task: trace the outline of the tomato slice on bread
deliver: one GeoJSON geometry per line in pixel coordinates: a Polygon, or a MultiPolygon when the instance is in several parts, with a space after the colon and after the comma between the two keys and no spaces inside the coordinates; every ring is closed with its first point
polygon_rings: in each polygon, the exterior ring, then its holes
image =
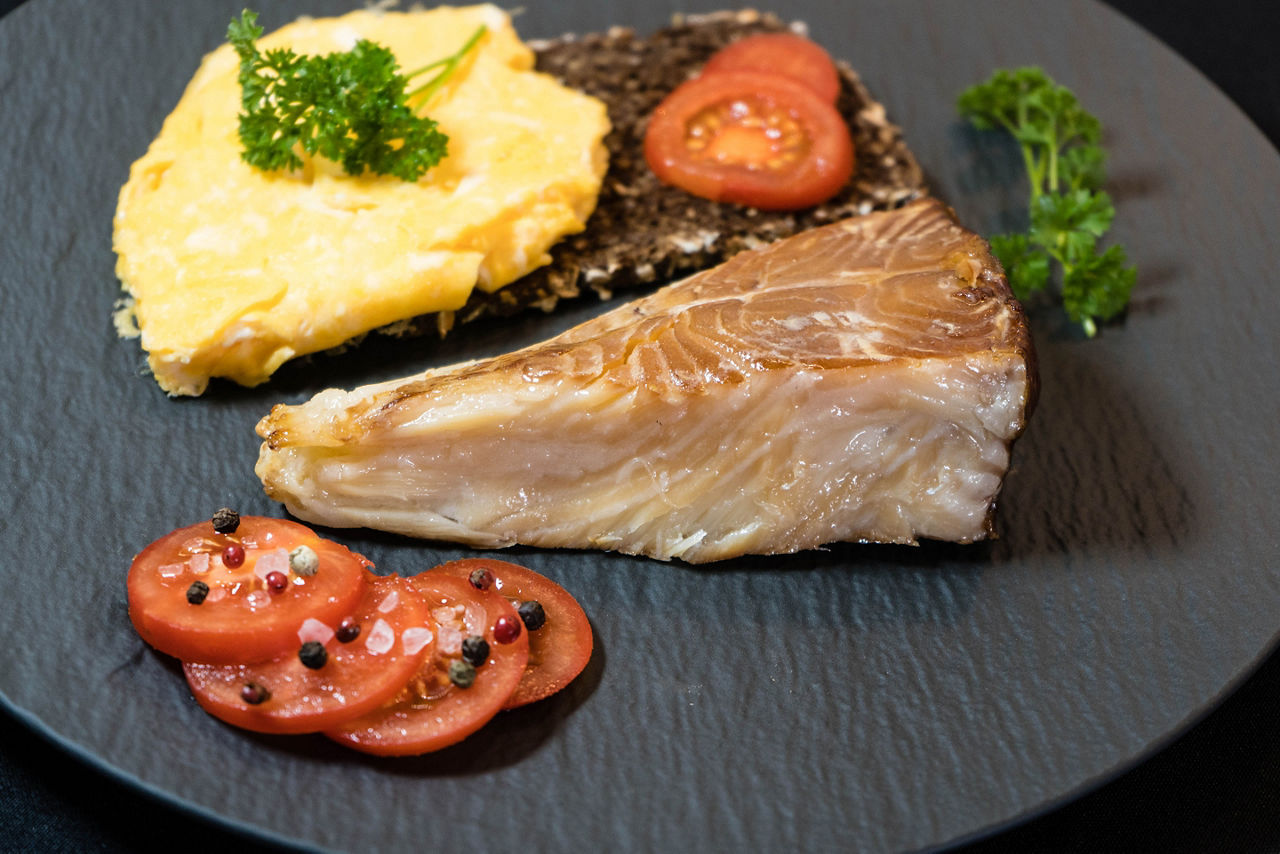
{"type": "Polygon", "coordinates": [[[315,732],[342,724],[381,706],[403,688],[434,648],[434,624],[423,600],[399,576],[379,577],[370,574],[363,599],[356,611],[333,623],[308,618],[295,635],[292,651],[264,663],[227,665],[184,663],[184,672],[197,702],[209,713],[226,722],[250,730],[274,733],[315,732]]]}
{"type": "Polygon", "coordinates": [[[504,704],[504,709],[511,709],[543,699],[561,690],[580,674],[590,660],[593,649],[593,633],[585,612],[573,596],[556,582],[526,567],[500,560],[484,558],[466,558],[441,565],[431,570],[471,581],[477,572],[482,580],[488,572],[493,589],[505,596],[518,609],[522,603],[538,603],[545,619],[538,628],[527,627],[529,638],[529,657],[525,672],[519,684],[504,704]]]}
{"type": "Polygon", "coordinates": [[[718,51],[705,65],[701,73],[705,76],[722,72],[744,70],[760,71],[789,77],[809,87],[825,101],[834,105],[840,90],[839,74],[830,56],[821,46],[809,39],[794,33],[763,33],[745,37],[718,51]]]}
{"type": "Polygon", "coordinates": [[[464,580],[440,572],[426,572],[407,579],[409,586],[423,597],[435,622],[437,637],[433,651],[399,694],[382,708],[324,733],[331,739],[358,750],[379,755],[415,755],[438,750],[464,740],[495,716],[521,680],[528,658],[528,637],[514,608],[496,590],[480,591],[464,580]],[[471,664],[469,685],[461,685],[454,672],[468,673],[464,642],[469,638],[482,638],[488,651],[480,664],[471,664]]]}
{"type": "Polygon", "coordinates": [[[219,533],[209,521],[175,530],[146,547],[132,562],[127,579],[129,614],[139,635],[156,649],[185,661],[222,664],[263,662],[297,646],[296,632],[307,618],[335,624],[356,609],[364,593],[367,560],[334,542],[325,540],[304,526],[289,521],[262,517],[243,517],[234,532],[219,533]],[[291,565],[290,553],[303,546],[315,560],[313,566],[291,565]]]}
{"type": "Polygon", "coordinates": [[[836,195],[850,179],[854,165],[854,149],[848,126],[833,105],[805,84],[781,75],[751,70],[731,70],[699,76],[680,85],[659,105],[650,118],[644,142],[645,159],[659,180],[711,200],[752,206],[765,210],[793,210],[814,206],[836,195]]]}

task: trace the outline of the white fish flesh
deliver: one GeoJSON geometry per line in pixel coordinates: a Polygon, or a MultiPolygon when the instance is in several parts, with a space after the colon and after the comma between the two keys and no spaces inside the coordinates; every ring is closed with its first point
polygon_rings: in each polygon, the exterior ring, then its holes
{"type": "Polygon", "coordinates": [[[256,470],[268,494],[304,520],[335,527],[360,526],[489,548],[525,545],[601,549],[700,563],[747,554],[789,553],[839,541],[914,543],[923,538],[970,543],[989,536],[1013,441],[1024,429],[1036,390],[1035,360],[1025,317],[985,241],[958,225],[943,205],[929,198],[892,211],[845,220],[751,251],[517,352],[349,391],[329,390],[298,406],[277,406],[257,426],[264,441],[256,470]]]}

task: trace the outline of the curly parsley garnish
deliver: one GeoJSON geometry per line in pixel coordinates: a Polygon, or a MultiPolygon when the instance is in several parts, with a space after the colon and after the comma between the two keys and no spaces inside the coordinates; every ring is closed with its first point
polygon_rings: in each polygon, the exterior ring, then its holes
{"type": "Polygon", "coordinates": [[[415,97],[424,104],[446,81],[487,30],[482,24],[457,53],[404,75],[389,49],[362,38],[350,51],[319,56],[301,56],[286,48],[259,51],[255,41],[263,34],[255,13],[247,9],[228,26],[227,38],[240,57],[239,78],[243,97],[239,125],[243,161],[265,171],[301,168],[300,151],[340,163],[347,174],[358,175],[367,170],[413,182],[446,157],[448,138],[432,119],[417,115],[407,102],[415,97]],[[415,90],[407,90],[410,79],[431,70],[438,72],[415,90]]]}
{"type": "Polygon", "coordinates": [[[1136,278],[1136,269],[1127,265],[1126,253],[1118,245],[1099,252],[1098,241],[1110,229],[1115,213],[1111,200],[1101,187],[1105,179],[1105,153],[1100,145],[1101,123],[1079,105],[1076,96],[1037,68],[996,71],[989,80],[963,91],[957,102],[959,112],[981,130],[1005,128],[1020,144],[1030,184],[1030,231],[991,237],[992,249],[1007,269],[1014,294],[1023,300],[1050,285],[1052,261],[1061,265],[1061,301],[1071,321],[1080,323],[1089,337],[1096,335],[1098,323],[1116,317],[1127,306],[1136,278]]]}

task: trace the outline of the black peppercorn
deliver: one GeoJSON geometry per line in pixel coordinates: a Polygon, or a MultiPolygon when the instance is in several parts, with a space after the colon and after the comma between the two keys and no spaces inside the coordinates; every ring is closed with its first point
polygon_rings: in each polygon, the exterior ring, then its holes
{"type": "Polygon", "coordinates": [[[211,590],[205,582],[197,580],[192,583],[188,588],[186,592],[187,601],[191,604],[196,605],[202,604],[211,590]]]}
{"type": "Polygon", "coordinates": [[[328,656],[324,645],[317,641],[308,641],[301,646],[298,653],[299,659],[304,666],[310,669],[320,669],[326,664],[328,656]]]}
{"type": "Polygon", "coordinates": [[[235,532],[239,526],[240,520],[239,514],[233,510],[224,507],[215,512],[212,518],[212,522],[215,532],[222,534],[230,534],[235,532]]]}
{"type": "Polygon", "coordinates": [[[490,646],[482,636],[474,635],[463,639],[461,646],[461,652],[464,659],[475,667],[482,665],[487,659],[490,653],[490,646]]]}
{"type": "Polygon", "coordinates": [[[449,678],[455,685],[461,688],[467,688],[472,685],[476,677],[476,669],[472,664],[464,660],[458,659],[451,662],[449,666],[449,678]]]}
{"type": "Polygon", "coordinates": [[[244,685],[241,690],[241,697],[244,702],[251,705],[258,705],[266,701],[270,697],[270,693],[262,686],[253,682],[249,682],[244,685]]]}
{"type": "Polygon", "coordinates": [[[546,615],[542,605],[537,600],[529,600],[521,604],[517,609],[522,621],[528,630],[533,631],[540,629],[545,623],[546,619],[546,615]]]}

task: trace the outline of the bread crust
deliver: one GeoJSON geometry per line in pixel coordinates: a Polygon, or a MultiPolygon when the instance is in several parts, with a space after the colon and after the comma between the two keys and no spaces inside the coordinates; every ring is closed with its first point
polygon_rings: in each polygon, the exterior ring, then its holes
{"type": "Polygon", "coordinates": [[[923,172],[902,135],[847,62],[837,62],[842,88],[836,106],[851,128],[856,154],[855,177],[836,197],[817,207],[795,212],[767,212],[703,199],[658,181],[643,159],[643,140],[648,118],[663,98],[683,81],[697,74],[710,55],[731,42],[754,33],[790,30],[805,33],[803,23],[787,23],[773,15],[746,10],[676,17],[670,25],[645,38],[621,26],[599,33],[530,42],[536,53],[536,67],[570,87],[602,99],[608,107],[612,130],[606,139],[611,161],[596,208],[584,231],[562,241],[551,250],[552,262],[492,294],[477,289],[460,310],[416,319],[387,331],[420,333],[433,328],[444,334],[457,325],[493,316],[509,316],[534,307],[549,312],[558,302],[592,290],[607,299],[616,291],[658,285],[713,266],[739,252],[851,216],[895,208],[927,194],[923,172]]]}

